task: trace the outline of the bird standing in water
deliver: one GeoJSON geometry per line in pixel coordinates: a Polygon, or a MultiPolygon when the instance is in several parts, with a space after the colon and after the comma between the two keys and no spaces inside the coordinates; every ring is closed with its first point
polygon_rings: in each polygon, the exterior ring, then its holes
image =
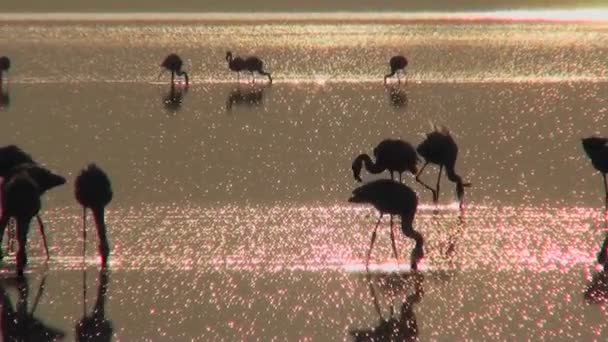
{"type": "MultiPolygon", "coordinates": [[[[364,203],[371,204],[381,213],[373,231],[369,250],[367,254],[366,263],[366,268],[368,268],[372,250],[376,239],[377,229],[384,214],[396,215],[401,216],[402,231],[406,237],[412,238],[416,243],[411,255],[411,266],[412,270],[417,270],[417,265],[419,261],[424,255],[423,248],[424,240],[421,234],[414,229],[413,224],[417,208],[418,199],[414,191],[407,186],[401,183],[386,179],[381,179],[363,185],[355,189],[351,198],[349,198],[349,202],[356,203],[364,203]]],[[[391,241],[394,254],[396,259],[398,259],[395,239],[392,224],[391,227],[391,241]]]]}
{"type": "Polygon", "coordinates": [[[460,203],[460,207],[463,208],[464,192],[464,188],[472,185],[463,181],[461,177],[455,173],[455,166],[458,155],[458,147],[450,133],[446,128],[439,129],[435,128],[435,131],[427,134],[426,138],[422,143],[418,145],[417,150],[418,154],[424,158],[425,162],[423,166],[416,177],[417,181],[433,192],[433,199],[434,203],[438,203],[440,188],[440,182],[443,168],[445,167],[448,179],[456,184],[456,192],[460,203]],[[430,163],[440,166],[437,182],[435,189],[420,180],[420,176],[425,168],[430,163]]]}
{"type": "MultiPolygon", "coordinates": [[[[171,72],[171,84],[174,84],[175,75],[184,76],[186,85],[187,87],[189,84],[189,78],[186,72],[182,70],[183,63],[181,58],[176,54],[171,53],[163,61],[160,66],[171,72]]],[[[162,70],[161,73],[162,75],[162,70]]],[[[160,78],[160,73],[159,76],[160,78]]]]}
{"type": "Polygon", "coordinates": [[[6,56],[1,56],[0,59],[0,83],[1,83],[3,78],[3,74],[8,72],[9,68],[10,70],[11,63],[10,59],[6,56]]]}
{"type": "Polygon", "coordinates": [[[412,145],[402,140],[396,139],[387,139],[382,141],[374,148],[373,152],[376,162],[373,162],[369,155],[363,154],[356,157],[352,164],[352,168],[354,177],[357,181],[361,182],[360,173],[363,166],[364,166],[369,173],[377,174],[387,170],[391,173],[391,179],[394,179],[394,172],[399,173],[399,181],[401,182],[403,172],[408,171],[416,176],[418,169],[417,170],[418,157],[416,151],[412,145]]]}
{"type": "Polygon", "coordinates": [[[104,171],[94,164],[90,164],[81,171],[75,182],[75,195],[77,200],[83,207],[83,259],[86,252],[86,212],[87,208],[92,210],[97,230],[99,241],[99,253],[101,257],[103,266],[106,266],[110,251],[107,237],[107,233],[104,214],[105,208],[112,200],[113,194],[109,178],[104,171]]]}

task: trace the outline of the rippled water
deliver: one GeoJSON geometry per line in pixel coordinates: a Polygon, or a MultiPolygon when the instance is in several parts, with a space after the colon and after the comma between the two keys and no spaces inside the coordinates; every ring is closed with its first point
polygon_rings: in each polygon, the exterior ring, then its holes
{"type": "MultiPolygon", "coordinates": [[[[329,23],[181,24],[62,23],[21,23],[0,24],[2,52],[13,57],[10,83],[1,104],[0,144],[17,143],[47,166],[68,177],[68,185],[46,194],[43,213],[50,237],[52,260],[45,265],[38,230],[30,232],[29,305],[33,307],[39,282],[48,275],[34,316],[64,331],[70,341],[83,312],[91,313],[98,298],[105,299],[105,316],[117,340],[349,340],[372,330],[379,340],[385,328],[402,337],[411,335],[415,323],[421,340],[476,339],[599,339],[605,335],[607,310],[603,306],[608,290],[594,270],[594,259],[607,225],[603,211],[602,181],[581,150],[580,137],[606,132],[606,27],[597,24],[377,23],[338,25],[329,23]],[[362,266],[377,212],[345,202],[356,185],[349,165],[357,153],[370,152],[383,137],[400,137],[417,145],[433,123],[449,126],[461,148],[456,171],[473,184],[466,194],[466,211],[458,210],[452,184],[444,180],[439,207],[408,174],[404,179],[421,197],[415,227],[427,238],[426,253],[419,276],[406,271],[412,242],[398,235],[399,269],[392,256],[385,217],[368,276],[362,266]],[[113,250],[108,277],[97,271],[96,242],[91,229],[85,268],[82,263],[81,210],[73,199],[72,182],[80,167],[93,160],[109,171],[116,195],[106,214],[113,250]],[[256,53],[266,59],[277,81],[274,85],[240,83],[226,70],[225,50],[256,53]],[[174,48],[183,56],[194,83],[186,92],[156,80],[160,60],[174,48]],[[387,58],[402,50],[411,60],[408,85],[381,85],[387,58]],[[83,308],[83,274],[86,285],[86,308],[83,308]],[[97,291],[107,281],[107,291],[97,291]]],[[[1,270],[5,308],[19,302],[11,256],[1,270]]],[[[423,179],[434,182],[437,170],[429,167],[423,179]]],[[[364,173],[364,180],[378,178],[364,173]]]]}

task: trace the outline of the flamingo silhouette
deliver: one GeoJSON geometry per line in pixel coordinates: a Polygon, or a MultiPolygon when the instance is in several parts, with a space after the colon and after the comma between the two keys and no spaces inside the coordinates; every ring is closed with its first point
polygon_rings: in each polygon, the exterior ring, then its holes
{"type": "MultiPolygon", "coordinates": [[[[167,56],[163,61],[160,66],[171,72],[171,84],[175,83],[174,82],[175,75],[181,76],[185,77],[186,86],[190,85],[189,84],[189,78],[187,73],[182,70],[183,63],[181,58],[176,54],[172,53],[167,56]]],[[[162,70],[161,73],[162,75],[162,70]]],[[[159,76],[160,78],[160,73],[159,76]]]]}
{"type": "Polygon", "coordinates": [[[410,143],[397,139],[385,139],[374,148],[373,152],[376,162],[373,162],[369,155],[363,154],[356,157],[352,164],[353,176],[357,181],[362,182],[360,175],[363,164],[368,172],[375,174],[388,170],[391,175],[391,179],[394,179],[394,173],[397,172],[399,176],[399,181],[401,182],[403,172],[408,171],[414,175],[418,173],[417,164],[419,159],[415,149],[410,143]]]}
{"type": "Polygon", "coordinates": [[[582,139],[583,148],[586,153],[591,160],[593,167],[600,172],[603,178],[605,194],[606,207],[608,210],[608,186],[606,176],[608,172],[608,138],[592,136],[587,138],[582,139]]]}
{"type": "Polygon", "coordinates": [[[426,166],[430,163],[435,164],[439,166],[439,173],[436,186],[433,193],[433,199],[434,203],[438,203],[440,188],[440,182],[443,168],[445,167],[448,179],[456,184],[456,192],[460,203],[460,207],[463,208],[464,188],[472,184],[463,182],[461,177],[455,173],[455,166],[458,154],[458,147],[450,133],[444,126],[440,131],[437,127],[433,132],[427,134],[426,138],[417,148],[417,152],[426,160],[416,177],[416,180],[430,190],[433,191],[433,188],[420,180],[419,178],[426,166]]]}
{"type": "MultiPolygon", "coordinates": [[[[413,229],[413,223],[417,209],[418,199],[414,191],[407,186],[401,183],[386,179],[381,179],[363,185],[355,189],[352,196],[348,201],[354,203],[367,203],[372,205],[381,213],[373,231],[369,250],[367,254],[366,265],[367,269],[374,243],[376,239],[376,232],[380,222],[384,214],[397,215],[401,216],[402,230],[405,236],[413,239],[416,243],[411,256],[411,268],[417,271],[417,263],[424,256],[423,247],[424,241],[422,235],[413,229]]],[[[391,229],[390,236],[393,250],[396,260],[398,257],[393,228],[391,220],[391,229]]]]}
{"type": "Polygon", "coordinates": [[[240,57],[233,57],[231,51],[228,51],[226,55],[226,61],[227,59],[229,69],[238,73],[245,70],[250,72],[253,81],[255,81],[255,72],[256,72],[267,77],[270,83],[272,83],[272,79],[271,74],[263,70],[263,61],[256,56],[251,56],[244,59],[240,57]]]}
{"type": "Polygon", "coordinates": [[[400,83],[400,80],[398,72],[401,71],[404,75],[406,77],[405,69],[408,65],[408,61],[405,57],[401,55],[397,55],[392,57],[389,62],[390,67],[391,71],[390,73],[384,76],[384,83],[386,83],[387,78],[391,77],[397,74],[398,83],[400,83]]]}
{"type": "MultiPolygon", "coordinates": [[[[15,145],[0,147],[0,175],[5,181],[15,174],[23,171],[28,173],[37,183],[41,190],[41,194],[59,185],[65,184],[65,179],[40,166],[33,160],[31,156],[15,145]]],[[[1,214],[0,219],[0,260],[3,256],[1,246],[5,229],[10,217],[1,214]]],[[[50,258],[44,226],[40,215],[36,215],[40,231],[42,235],[44,246],[46,253],[47,260],[50,258]]],[[[11,234],[8,239],[12,238],[11,234]]]]}
{"type": "Polygon", "coordinates": [[[7,73],[10,68],[11,64],[11,63],[10,59],[6,56],[1,56],[0,59],[0,82],[1,84],[2,80],[3,73],[7,73]]]}
{"type": "Polygon", "coordinates": [[[97,230],[99,241],[98,249],[102,259],[102,266],[107,265],[107,261],[109,254],[109,244],[107,238],[107,234],[104,215],[105,207],[109,204],[112,199],[113,195],[109,178],[104,171],[94,164],[90,164],[81,171],[75,182],[75,196],[77,200],[83,207],[83,260],[86,252],[86,209],[89,208],[92,210],[97,230]]]}

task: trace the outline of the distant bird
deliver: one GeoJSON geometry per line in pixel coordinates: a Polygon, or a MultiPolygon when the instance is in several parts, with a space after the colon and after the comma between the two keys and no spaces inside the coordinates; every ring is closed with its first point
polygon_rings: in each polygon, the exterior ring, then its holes
{"type": "MultiPolygon", "coordinates": [[[[183,63],[181,58],[176,54],[171,53],[163,61],[160,66],[171,72],[171,84],[175,83],[174,82],[175,75],[181,76],[185,77],[186,86],[189,86],[189,81],[188,74],[182,70],[183,63]]],[[[162,75],[162,70],[161,73],[162,75]]],[[[160,73],[159,76],[160,78],[160,73]]]]}
{"type": "Polygon", "coordinates": [[[357,181],[362,182],[360,174],[363,165],[369,173],[377,174],[388,170],[391,175],[391,179],[394,179],[394,173],[397,172],[399,176],[399,181],[401,181],[403,172],[408,171],[414,175],[418,173],[417,164],[419,159],[415,149],[410,143],[397,139],[385,139],[376,146],[372,152],[377,162],[373,162],[369,155],[362,154],[356,157],[352,164],[353,176],[357,181]]]}
{"type": "Polygon", "coordinates": [[[11,63],[10,59],[6,56],[1,56],[0,59],[0,84],[2,81],[2,77],[4,73],[8,72],[9,68],[10,70],[11,63]]]}
{"type": "MultiPolygon", "coordinates": [[[[18,165],[2,176],[4,180],[3,184],[9,185],[14,178],[31,180],[35,184],[36,188],[38,201],[45,192],[55,187],[65,184],[65,178],[59,175],[55,174],[49,170],[37,164],[24,163],[18,165]]],[[[19,243],[19,217],[8,210],[3,210],[0,219],[0,246],[7,225],[11,217],[17,219],[17,239],[19,243]]],[[[37,209],[36,214],[46,253],[48,260],[49,256],[48,245],[43,223],[39,215],[37,209]]],[[[2,190],[2,206],[6,205],[14,208],[14,203],[11,204],[12,199],[2,190]]],[[[1,248],[0,249],[0,260],[3,256],[1,248]]],[[[21,180],[18,184],[24,183],[21,180]]],[[[28,222],[28,232],[29,230],[29,220],[28,222]]]]}
{"type": "Polygon", "coordinates": [[[426,138],[422,143],[418,145],[417,150],[418,154],[424,158],[425,162],[423,166],[416,177],[417,181],[433,192],[433,200],[436,204],[439,198],[440,186],[440,182],[443,168],[445,167],[448,179],[456,184],[456,192],[462,209],[464,196],[464,188],[472,184],[463,182],[462,178],[455,173],[455,166],[458,155],[458,147],[450,133],[444,126],[440,131],[437,127],[433,132],[427,134],[426,138]],[[439,166],[439,173],[435,190],[419,179],[425,167],[430,163],[435,164],[439,166]]]}
{"type": "Polygon", "coordinates": [[[263,70],[264,63],[261,59],[256,56],[251,56],[244,59],[240,57],[233,57],[232,53],[229,50],[226,55],[226,59],[228,63],[229,69],[238,73],[242,71],[249,71],[254,81],[255,81],[255,72],[256,72],[267,77],[270,83],[272,83],[272,79],[271,74],[263,70]]]}
{"type": "Polygon", "coordinates": [[[110,250],[108,241],[104,213],[105,207],[109,204],[112,199],[113,195],[109,178],[104,171],[94,164],[90,164],[81,171],[75,182],[75,195],[77,200],[83,207],[83,259],[86,251],[86,209],[89,208],[92,210],[96,225],[99,241],[99,253],[102,259],[102,265],[106,266],[110,250]]]}
{"type": "Polygon", "coordinates": [[[587,138],[582,139],[583,148],[586,153],[591,160],[593,167],[601,173],[603,178],[604,184],[606,207],[608,210],[608,185],[606,175],[608,172],[608,138],[605,138],[592,136],[587,138]]]}
{"type": "Polygon", "coordinates": [[[408,64],[408,60],[404,56],[398,55],[399,56],[394,56],[390,59],[389,63],[391,71],[390,73],[384,76],[384,83],[386,83],[387,78],[392,77],[396,74],[397,74],[397,79],[400,84],[400,80],[398,72],[401,71],[405,76],[405,68],[406,68],[408,64]]]}
{"type": "MultiPolygon", "coordinates": [[[[379,224],[384,214],[397,215],[401,216],[402,230],[405,236],[413,239],[416,243],[411,256],[411,268],[417,271],[417,263],[424,256],[423,247],[424,240],[421,234],[414,230],[413,223],[417,209],[418,199],[415,192],[407,186],[401,183],[386,179],[381,179],[363,185],[355,189],[351,198],[349,198],[349,202],[356,203],[365,203],[373,205],[381,214],[377,222],[372,235],[370,247],[367,254],[366,267],[368,267],[371,254],[376,237],[376,232],[379,224]]],[[[391,225],[391,242],[396,259],[398,255],[393,230],[391,225]]]]}

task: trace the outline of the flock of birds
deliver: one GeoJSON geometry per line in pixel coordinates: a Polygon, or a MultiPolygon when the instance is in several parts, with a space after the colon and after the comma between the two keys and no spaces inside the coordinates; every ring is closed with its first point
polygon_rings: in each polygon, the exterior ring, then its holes
{"type": "MultiPolygon", "coordinates": [[[[0,147],[0,176],[3,180],[0,190],[2,212],[0,218],[0,260],[4,256],[1,248],[3,236],[10,219],[14,219],[16,223],[15,233],[18,244],[16,256],[17,274],[22,278],[27,262],[27,254],[26,249],[28,233],[32,219],[36,217],[41,231],[48,259],[49,255],[44,226],[39,214],[41,207],[41,197],[49,190],[66,183],[65,178],[52,172],[38,163],[27,153],[15,145],[0,147]]],[[[86,251],[86,212],[88,208],[93,212],[99,240],[99,250],[102,266],[106,267],[110,251],[104,217],[104,210],[112,198],[111,184],[106,173],[94,164],[90,164],[82,169],[75,182],[75,197],[83,208],[83,258],[86,251]]],[[[9,239],[13,235],[9,233],[9,239]]]]}
{"type": "MultiPolygon", "coordinates": [[[[390,235],[394,256],[398,261],[398,255],[393,228],[393,215],[401,216],[401,233],[415,241],[410,264],[412,270],[417,270],[417,265],[424,255],[424,237],[412,227],[419,202],[416,192],[402,182],[403,173],[408,172],[415,176],[415,180],[431,192],[433,202],[438,203],[441,179],[444,168],[448,179],[456,185],[456,195],[463,210],[465,188],[472,185],[454,171],[458,155],[458,146],[447,128],[436,128],[433,132],[428,133],[424,141],[415,148],[408,142],[396,139],[383,140],[372,150],[375,161],[367,154],[357,155],[352,164],[353,177],[360,182],[362,168],[375,175],[388,170],[392,179],[380,179],[365,184],[355,189],[349,202],[370,204],[381,213],[373,231],[366,261],[368,267],[381,218],[388,213],[391,217],[391,228],[390,235]],[[439,166],[437,181],[434,188],[422,181],[420,176],[429,163],[439,166]],[[420,156],[425,162],[419,170],[420,156]]],[[[15,145],[0,147],[0,176],[3,180],[0,192],[2,197],[0,223],[0,244],[10,217],[16,220],[16,236],[19,247],[16,257],[18,274],[22,275],[27,262],[26,245],[30,222],[36,216],[42,234],[48,259],[48,249],[42,221],[39,215],[41,197],[45,192],[66,182],[65,178],[55,174],[38,164],[26,153],[15,145]]],[[[78,176],[75,183],[76,199],[83,207],[83,240],[86,241],[86,210],[91,208],[97,228],[102,265],[106,266],[110,251],[104,217],[104,208],[113,199],[110,182],[106,174],[94,164],[89,164],[78,176]]],[[[606,199],[606,206],[608,210],[608,138],[590,137],[582,140],[584,150],[591,160],[592,164],[603,176],[606,199]]],[[[244,57],[234,56],[229,50],[225,56],[229,69],[237,73],[239,80],[241,72],[249,72],[254,83],[256,73],[266,76],[272,84],[272,75],[265,70],[263,61],[255,56],[244,57]]],[[[183,69],[183,61],[177,54],[171,53],[159,65],[170,72],[172,87],[176,76],[183,77],[187,87],[189,83],[189,76],[183,69]]],[[[395,75],[400,83],[400,72],[406,76],[405,70],[409,61],[403,56],[394,56],[389,61],[390,73],[384,76],[384,82],[395,75]]],[[[598,262],[608,268],[608,235],[598,254],[598,262]]],[[[0,61],[0,84],[2,84],[2,76],[11,66],[9,57],[1,56],[0,61]]],[[[87,245],[83,244],[83,258],[87,245]]],[[[0,247],[0,259],[3,254],[0,247]]]]}

